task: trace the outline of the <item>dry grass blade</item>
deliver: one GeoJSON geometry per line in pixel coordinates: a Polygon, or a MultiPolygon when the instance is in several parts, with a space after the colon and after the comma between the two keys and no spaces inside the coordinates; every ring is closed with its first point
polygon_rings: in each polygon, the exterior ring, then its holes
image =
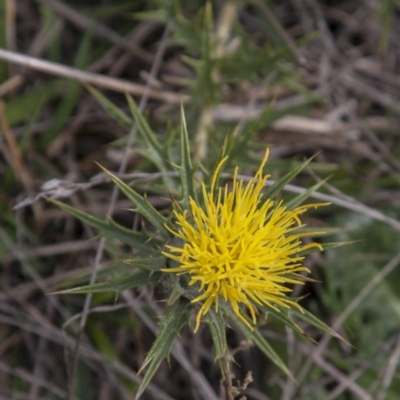
{"type": "Polygon", "coordinates": [[[186,102],[190,100],[188,96],[146,88],[145,86],[127,81],[98,74],[87,72],[63,65],[2,49],[0,49],[0,59],[12,63],[57,76],[72,79],[84,83],[91,84],[103,88],[112,90],[123,93],[129,93],[138,96],[140,96],[147,92],[149,97],[171,103],[177,103],[186,102]]]}

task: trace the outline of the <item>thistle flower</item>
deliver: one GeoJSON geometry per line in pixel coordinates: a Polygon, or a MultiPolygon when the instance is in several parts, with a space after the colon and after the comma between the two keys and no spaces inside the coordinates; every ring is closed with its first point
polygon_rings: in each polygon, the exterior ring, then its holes
{"type": "Polygon", "coordinates": [[[302,263],[305,257],[297,254],[311,247],[323,248],[318,243],[302,244],[301,238],[313,234],[296,232],[302,226],[299,216],[312,207],[317,207],[323,204],[302,205],[291,210],[286,209],[282,202],[276,202],[263,196],[262,191],[269,176],[262,173],[268,158],[268,149],[254,177],[247,184],[238,178],[238,167],[235,168],[231,191],[227,184],[223,187],[215,188],[219,173],[227,157],[219,163],[212,177],[210,190],[202,183],[203,205],[197,203],[193,198],[189,199],[190,210],[181,210],[175,207],[174,212],[178,227],[174,229],[169,228],[172,234],[183,241],[183,246],[166,245],[167,251],[162,253],[180,265],[162,271],[180,275],[188,273],[190,277],[189,286],[198,284],[199,295],[193,299],[192,303],[202,302],[196,318],[196,332],[202,318],[214,304],[217,311],[220,299],[229,302],[236,316],[252,330],[252,326],[243,315],[243,305],[249,310],[252,321],[256,322],[257,306],[267,306],[279,311],[279,307],[290,308],[291,306],[302,310],[298,303],[286,296],[292,290],[286,284],[303,284],[303,279],[299,272],[310,272],[302,263]]]}

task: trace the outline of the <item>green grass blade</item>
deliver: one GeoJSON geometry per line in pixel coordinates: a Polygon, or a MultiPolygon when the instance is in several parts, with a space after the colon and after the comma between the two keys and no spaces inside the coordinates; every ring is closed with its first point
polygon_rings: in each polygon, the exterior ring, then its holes
{"type": "Polygon", "coordinates": [[[120,359],[119,355],[112,340],[108,336],[102,325],[89,318],[87,322],[86,329],[87,329],[92,341],[95,343],[96,347],[100,350],[101,354],[105,356],[109,360],[114,360],[116,361],[120,359]]]}
{"type": "Polygon", "coordinates": [[[170,308],[164,320],[163,320],[161,329],[152,347],[139,371],[139,373],[146,368],[146,372],[140,385],[135,397],[135,400],[139,398],[144,391],[159,367],[164,358],[168,357],[174,341],[179,334],[184,325],[188,324],[189,312],[189,303],[181,298],[180,300],[175,302],[170,308]]]}
{"type": "Polygon", "coordinates": [[[53,121],[50,128],[45,134],[40,137],[39,143],[40,147],[44,148],[50,144],[59,134],[62,129],[66,126],[74,111],[82,92],[82,85],[78,82],[70,82],[66,87],[66,91],[60,103],[54,113],[53,117],[53,121]]]}
{"type": "MultiPolygon", "coordinates": [[[[57,137],[62,129],[66,126],[74,111],[77,105],[82,92],[82,86],[80,82],[68,81],[66,88],[66,92],[63,96],[53,115],[53,121],[49,130],[43,135],[41,137],[39,142],[40,146],[45,147],[57,137]]],[[[84,69],[88,65],[91,52],[92,33],[90,30],[85,32],[83,39],[80,43],[75,56],[74,66],[80,69],[84,69]]]]}
{"type": "Polygon", "coordinates": [[[169,238],[169,234],[165,226],[167,221],[151,204],[147,199],[147,198],[140,195],[133,189],[126,184],[106,169],[99,165],[101,169],[105,172],[125,195],[135,206],[138,212],[150,222],[158,231],[163,237],[167,239],[169,238]]]}
{"type": "Polygon", "coordinates": [[[11,126],[19,124],[31,118],[36,113],[57,97],[60,89],[65,85],[63,85],[64,81],[58,80],[54,81],[51,81],[39,86],[30,89],[28,92],[7,101],[5,113],[7,120],[11,126]]]}

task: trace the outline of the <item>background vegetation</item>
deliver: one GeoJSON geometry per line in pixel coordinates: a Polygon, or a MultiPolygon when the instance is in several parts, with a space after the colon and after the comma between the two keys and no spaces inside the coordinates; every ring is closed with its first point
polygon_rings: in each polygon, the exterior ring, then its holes
{"type": "MultiPolygon", "coordinates": [[[[170,208],[169,196],[176,189],[165,160],[177,160],[176,140],[180,123],[180,102],[184,104],[193,159],[206,176],[215,166],[226,137],[235,137],[228,169],[239,164],[242,172],[252,176],[266,147],[272,149],[268,170],[274,180],[312,155],[319,153],[307,170],[286,188],[285,198],[329,176],[329,183],[322,186],[314,197],[331,200],[332,205],[309,214],[305,221],[313,227],[335,226],[329,241],[360,240],[352,245],[309,256],[307,264],[318,282],[295,288],[294,296],[307,295],[302,304],[346,338],[354,347],[323,335],[308,324],[299,324],[319,345],[295,335],[271,317],[262,331],[296,378],[296,382],[288,378],[256,349],[242,344],[235,356],[234,372],[241,381],[250,370],[254,380],[243,393],[251,400],[400,399],[400,269],[399,176],[400,8],[399,0],[349,0],[221,1],[112,1],[8,0],[0,3],[0,202],[0,395],[2,399],[133,399],[141,377],[136,375],[158,331],[158,323],[165,310],[162,294],[145,286],[117,297],[113,294],[46,296],[51,292],[128,273],[133,267],[120,262],[131,250],[113,238],[99,239],[96,232],[37,195],[59,198],[104,220],[108,214],[125,226],[139,231],[145,225],[125,198],[117,193],[94,161],[117,173],[162,211],[170,208]],[[165,158],[155,159],[147,138],[137,132],[125,93],[132,94],[161,145],[165,158]],[[16,52],[26,55],[17,59],[16,52]]],[[[220,374],[208,330],[201,328],[196,335],[185,329],[168,362],[164,362],[142,399],[217,399],[221,397],[220,374]]],[[[233,328],[228,332],[230,349],[238,348],[244,338],[233,328]]]]}

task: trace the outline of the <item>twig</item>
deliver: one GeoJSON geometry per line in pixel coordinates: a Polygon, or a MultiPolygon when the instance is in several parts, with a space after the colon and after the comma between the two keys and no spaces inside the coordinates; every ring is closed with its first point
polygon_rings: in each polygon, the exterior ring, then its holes
{"type": "MultiPolygon", "coordinates": [[[[0,226],[0,238],[4,244],[8,247],[15,257],[19,262],[23,268],[24,272],[26,272],[34,282],[35,286],[39,288],[45,295],[49,290],[47,285],[36,270],[29,264],[24,255],[13,243],[7,232],[0,226]]],[[[60,313],[64,318],[68,318],[68,313],[64,307],[57,302],[58,299],[52,298],[48,300],[53,304],[53,305],[60,313]]],[[[15,297],[19,298],[19,294],[17,290],[14,294],[15,297]]]]}
{"type": "Polygon", "coordinates": [[[375,400],[383,400],[386,398],[387,392],[393,379],[396,372],[397,367],[399,363],[400,355],[400,335],[398,335],[396,346],[388,362],[386,370],[383,376],[381,388],[378,394],[376,395],[375,400]]]}
{"type": "MultiPolygon", "coordinates": [[[[220,361],[223,373],[222,384],[225,390],[225,400],[234,400],[234,398],[240,394],[240,392],[245,390],[249,384],[253,381],[252,372],[248,371],[242,383],[238,382],[237,386],[232,385],[232,380],[233,376],[230,370],[230,363],[234,360],[233,356],[238,352],[247,350],[254,345],[252,341],[244,340],[238,346],[221,357],[220,356],[220,361]]],[[[246,400],[246,396],[242,396],[240,400],[246,400]]]]}
{"type": "Polygon", "coordinates": [[[232,381],[232,374],[230,368],[230,363],[231,359],[228,359],[228,356],[225,356],[220,359],[221,367],[223,375],[222,384],[224,388],[225,392],[225,399],[228,400],[234,400],[234,397],[232,381]]]}
{"type": "Polygon", "coordinates": [[[400,114],[400,104],[398,100],[384,92],[381,91],[365,83],[354,74],[348,73],[343,73],[341,76],[341,82],[347,87],[359,93],[368,97],[373,101],[379,104],[385,108],[395,112],[396,114],[400,114]]]}
{"type": "Polygon", "coordinates": [[[4,96],[10,92],[16,89],[24,83],[24,77],[21,75],[15,75],[0,85],[0,97],[4,96]]]}
{"type": "MultiPolygon", "coordinates": [[[[48,340],[41,336],[35,350],[35,364],[33,369],[33,373],[34,379],[31,384],[30,389],[28,400],[37,400],[40,390],[40,386],[39,382],[44,378],[44,355],[46,348],[48,344],[48,340]]],[[[47,317],[51,320],[54,315],[54,309],[52,303],[48,302],[46,306],[47,310],[46,311],[47,317]]]]}
{"type": "Polygon", "coordinates": [[[135,95],[144,95],[144,92],[150,98],[173,103],[189,102],[190,97],[186,95],[181,95],[170,92],[166,92],[153,89],[149,89],[147,85],[146,86],[119,79],[106,76],[99,74],[87,72],[71,67],[25,55],[0,48],[0,59],[50,74],[76,80],[81,82],[124,93],[129,93],[135,95]]]}

